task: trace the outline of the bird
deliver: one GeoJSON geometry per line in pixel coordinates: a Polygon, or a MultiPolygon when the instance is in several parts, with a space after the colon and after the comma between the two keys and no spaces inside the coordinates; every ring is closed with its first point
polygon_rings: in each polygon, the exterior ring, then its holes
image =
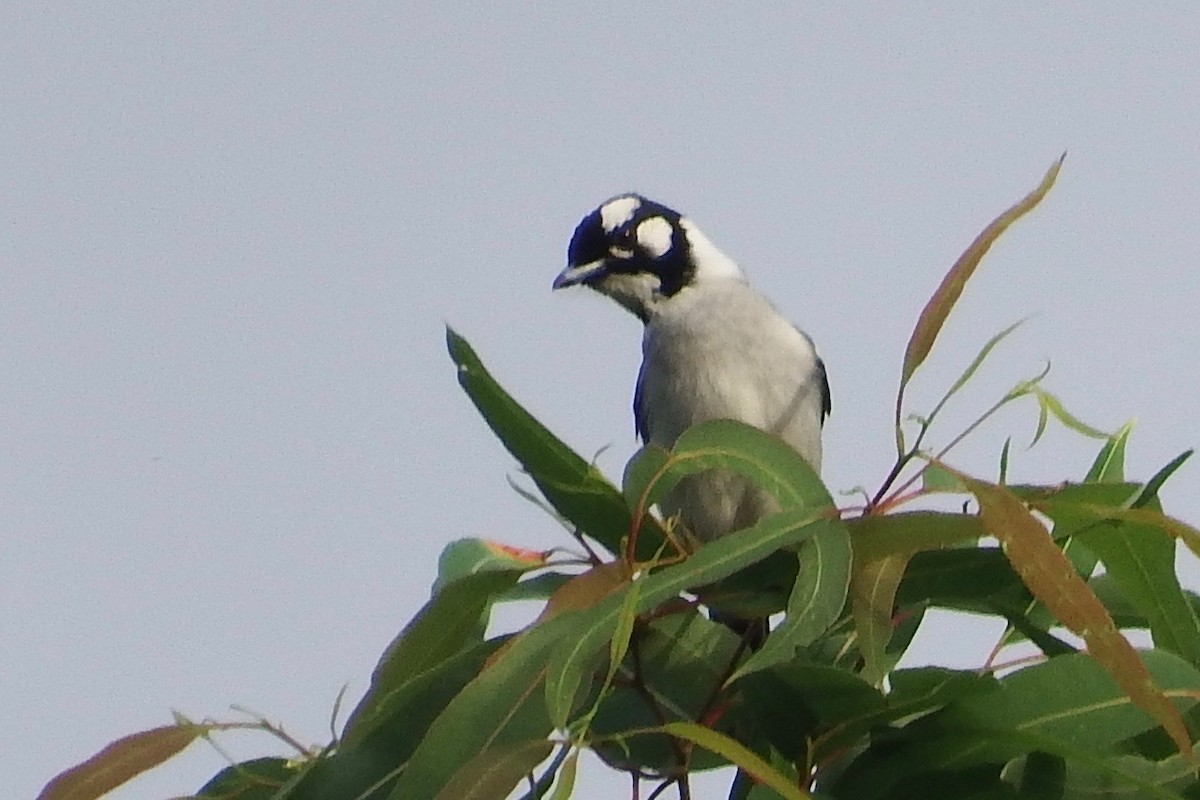
{"type": "MultiPolygon", "coordinates": [[[[606,295],[643,322],[642,361],[635,385],[633,408],[636,433],[643,442],[670,449],[681,433],[700,422],[729,418],[762,429],[787,443],[819,473],[822,459],[822,430],[832,406],[827,372],[811,338],[792,323],[750,285],[740,266],[711,242],[689,218],[638,193],[624,193],[608,199],[580,220],[567,248],[567,265],[551,283],[554,290],[580,285],[606,295]]],[[[765,491],[729,471],[711,471],[685,477],[658,505],[665,518],[678,520],[699,543],[707,542],[760,521],[779,508],[775,500],[765,491]]]]}

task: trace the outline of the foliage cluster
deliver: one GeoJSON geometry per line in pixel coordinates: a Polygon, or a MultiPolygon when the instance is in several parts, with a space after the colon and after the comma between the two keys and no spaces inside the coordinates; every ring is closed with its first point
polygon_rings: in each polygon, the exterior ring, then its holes
{"type": "MultiPolygon", "coordinates": [[[[992,338],[929,414],[906,421],[905,388],[927,356],[970,275],[997,236],[1041,201],[1057,176],[1061,158],[1032,193],[989,225],[955,263],[921,315],[905,354],[895,416],[897,460],[876,491],[855,505],[838,507],[814,471],[787,446],[758,430],[725,420],[705,423],[683,434],[671,451],[647,446],[629,462],[619,489],[532,417],[491,377],[464,338],[448,331],[449,350],[465,392],[538,489],[535,499],[568,526],[576,551],[526,552],[479,540],[460,540],[446,548],[431,599],[385,650],[368,689],[332,742],[318,750],[230,765],[199,791],[198,797],[234,800],[456,800],[515,796],[564,800],[573,794],[578,756],[587,749],[632,779],[631,797],[691,796],[689,777],[699,770],[737,766],[729,797],[850,800],[1151,797],[1200,798],[1194,731],[1200,715],[1200,624],[1196,596],[1179,586],[1175,540],[1200,553],[1200,532],[1162,512],[1157,491],[1190,453],[1183,453],[1146,482],[1126,479],[1123,461],[1130,428],[1105,436],[1071,417],[1038,377],[1021,383],[940,449],[926,446],[927,435],[946,403],[963,388],[1011,328],[992,338]],[[1083,478],[1051,485],[1014,485],[1007,482],[1007,444],[990,481],[950,466],[949,451],[998,409],[1024,397],[1037,401],[1040,434],[1051,418],[1104,442],[1083,478]],[[709,469],[736,470],[775,494],[783,511],[703,547],[650,512],[658,498],[686,474],[709,469]],[[1003,618],[1006,631],[979,670],[896,666],[931,607],[1003,618]],[[542,616],[520,632],[488,635],[489,614],[499,603],[544,598],[542,616]],[[775,617],[778,623],[756,650],[704,611],[775,617]],[[1017,664],[1000,664],[1001,649],[1019,641],[1037,653],[1017,664]],[[961,511],[933,510],[929,498],[961,495],[961,511]],[[1124,632],[1146,630],[1154,647],[1135,650],[1124,632]]],[[[232,727],[260,727],[287,738],[266,722],[198,723],[180,719],[176,724],[126,737],[47,785],[44,800],[94,798],[192,743],[232,727]]]]}

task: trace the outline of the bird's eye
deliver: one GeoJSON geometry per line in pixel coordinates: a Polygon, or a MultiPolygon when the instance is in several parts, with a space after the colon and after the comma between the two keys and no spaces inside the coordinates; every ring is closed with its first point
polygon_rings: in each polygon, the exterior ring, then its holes
{"type": "Polygon", "coordinates": [[[633,257],[637,247],[637,243],[633,229],[629,228],[623,228],[612,232],[610,236],[611,246],[610,244],[609,251],[612,256],[622,259],[629,259],[633,257]]]}

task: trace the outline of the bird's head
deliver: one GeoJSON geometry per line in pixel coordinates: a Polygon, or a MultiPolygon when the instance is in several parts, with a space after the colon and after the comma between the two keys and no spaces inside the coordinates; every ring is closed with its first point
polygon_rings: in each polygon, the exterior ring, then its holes
{"type": "Polygon", "coordinates": [[[716,248],[688,219],[671,209],[637,194],[630,193],[613,197],[584,217],[577,227],[568,248],[568,264],[552,283],[555,289],[576,285],[585,285],[611,297],[645,322],[655,305],[674,296],[684,288],[715,280],[743,279],[741,271],[731,259],[716,248]]]}

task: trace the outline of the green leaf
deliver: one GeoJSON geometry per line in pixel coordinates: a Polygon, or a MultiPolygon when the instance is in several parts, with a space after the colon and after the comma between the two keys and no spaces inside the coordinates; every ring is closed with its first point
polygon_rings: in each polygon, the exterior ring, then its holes
{"type": "Polygon", "coordinates": [[[1124,462],[1127,443],[1135,422],[1131,420],[1124,425],[1105,442],[1084,479],[1084,483],[1106,483],[1115,482],[1120,483],[1124,481],[1124,462]]]}
{"type": "MultiPolygon", "coordinates": [[[[774,496],[783,509],[832,507],[832,500],[814,470],[796,451],[775,437],[756,428],[729,420],[715,420],[698,425],[683,433],[670,454],[660,448],[647,447],[632,460],[625,473],[624,494],[632,507],[643,509],[658,501],[686,476],[712,469],[725,469],[737,472],[774,496]]],[[[763,648],[747,661],[732,679],[792,658],[797,648],[811,642],[837,620],[845,604],[852,555],[849,537],[842,525],[833,525],[810,539],[800,550],[798,575],[791,589],[783,624],[770,634],[763,648]]]]}
{"type": "Polygon", "coordinates": [[[388,795],[403,767],[422,740],[433,722],[464,687],[477,677],[505,640],[501,639],[479,643],[455,655],[398,686],[381,700],[372,716],[370,729],[350,743],[340,742],[334,749],[306,762],[299,775],[281,791],[272,795],[272,800],[338,800],[349,797],[358,800],[381,800],[388,795]]]}
{"type": "MultiPolygon", "coordinates": [[[[1181,800],[1194,794],[1196,784],[1195,765],[1199,760],[1200,752],[1195,751],[1189,756],[1178,754],[1157,761],[1130,755],[1111,756],[1105,760],[1107,770],[1086,769],[1076,763],[1067,763],[1062,800],[1140,800],[1147,795],[1146,787],[1154,787],[1150,790],[1157,796],[1181,800]]],[[[1018,761],[1005,768],[1017,772],[1021,766],[1018,761]]]]}
{"type": "MultiPolygon", "coordinates": [[[[591,623],[589,616],[581,615],[572,631],[568,632],[560,646],[552,653],[546,684],[546,701],[550,717],[556,729],[565,729],[576,704],[576,696],[583,680],[584,673],[591,670],[600,659],[599,652],[592,653],[591,658],[577,657],[576,640],[590,631],[591,623]]],[[[609,642],[609,664],[601,692],[610,686],[627,652],[637,618],[637,605],[643,581],[637,580],[629,583],[618,611],[613,634],[609,642]]],[[[572,732],[573,737],[582,736],[585,731],[572,732]]],[[[599,597],[593,607],[601,602],[599,597]]]]}
{"type": "Polygon", "coordinates": [[[424,676],[455,655],[482,641],[486,613],[497,595],[513,586],[521,574],[517,569],[499,572],[486,572],[468,576],[446,586],[425,605],[385,651],[372,676],[370,688],[346,722],[342,740],[344,745],[353,745],[366,737],[390,714],[396,698],[407,696],[409,685],[423,680],[424,676]]]}
{"type": "MultiPolygon", "coordinates": [[[[1081,654],[1055,658],[1009,675],[987,692],[968,692],[953,700],[945,709],[898,730],[883,746],[870,748],[854,762],[833,790],[834,795],[866,800],[894,796],[890,789],[908,779],[985,764],[998,764],[1035,751],[1059,755],[1074,764],[1102,772],[1147,791],[1146,797],[1172,797],[1141,777],[1117,771],[1106,759],[1131,735],[1154,728],[1154,721],[1139,710],[1094,661],[1081,654]]],[[[1190,706],[1200,673],[1177,657],[1157,651],[1141,654],[1152,677],[1183,707],[1190,706]]]]}
{"type": "Polygon", "coordinates": [[[254,759],[226,767],[211,779],[196,793],[196,797],[217,798],[224,800],[272,800],[279,789],[297,775],[298,766],[284,758],[269,757],[254,759]]]}
{"type": "Polygon", "coordinates": [[[940,607],[982,613],[990,612],[985,602],[992,595],[1021,586],[1020,580],[1001,551],[993,547],[964,547],[918,553],[909,562],[895,599],[898,605],[903,606],[925,601],[940,607]]]}
{"type": "Polygon", "coordinates": [[[975,542],[987,534],[977,516],[953,512],[916,511],[882,515],[875,515],[860,517],[847,522],[856,554],[866,558],[876,558],[899,554],[908,554],[957,547],[975,542]]]}
{"type": "Polygon", "coordinates": [[[658,502],[686,476],[714,469],[726,469],[736,472],[773,496],[783,508],[806,507],[832,507],[832,499],[813,468],[791,447],[772,435],[752,426],[737,421],[721,419],[704,422],[690,428],[679,436],[669,456],[659,447],[651,446],[641,449],[627,468],[624,480],[624,496],[631,507],[645,507],[658,502]]]}
{"type": "Polygon", "coordinates": [[[850,520],[848,524],[856,556],[851,571],[850,596],[860,650],[864,658],[864,676],[875,684],[883,680],[890,660],[887,652],[893,629],[892,620],[896,594],[908,562],[917,552],[955,546],[979,539],[984,533],[975,516],[934,512],[911,512],[882,516],[865,516],[850,520]]]}
{"type": "Polygon", "coordinates": [[[733,739],[721,733],[691,722],[674,722],[660,726],[660,731],[689,741],[721,756],[745,771],[787,800],[812,800],[812,796],[797,787],[758,756],[733,739]]]}
{"type": "Polygon", "coordinates": [[[544,739],[535,739],[487,749],[470,759],[451,779],[436,796],[435,800],[494,800],[505,797],[515,785],[550,755],[553,746],[544,739]]]}
{"type": "MultiPolygon", "coordinates": [[[[1009,729],[1036,733],[1078,748],[1099,751],[1107,750],[1135,734],[1152,728],[1155,724],[1112,680],[1103,668],[1085,653],[1055,658],[1010,674],[1000,681],[1000,691],[995,695],[965,697],[955,702],[949,725],[980,730],[1009,729]]],[[[1190,695],[1200,683],[1200,672],[1179,658],[1163,651],[1146,651],[1139,654],[1149,676],[1182,707],[1188,707],[1197,702],[1190,695]]]]}
{"type": "Polygon", "coordinates": [[[610,641],[609,656],[609,670],[604,683],[605,687],[610,686],[617,671],[624,660],[629,648],[637,618],[636,609],[642,582],[635,580],[627,592],[618,614],[617,622],[614,634],[610,641]]]}
{"type": "Polygon", "coordinates": [[[904,391],[913,375],[929,354],[945,322],[979,263],[995,241],[1009,226],[1037,206],[1053,185],[1065,157],[1065,152],[1050,168],[1037,188],[990,223],[975,239],[953,265],[925,306],[911,335],[905,351],[901,380],[896,402],[895,423],[898,452],[903,452],[901,421],[904,391]]]}
{"type": "Polygon", "coordinates": [[[545,572],[531,578],[522,580],[499,595],[495,599],[495,603],[501,603],[530,600],[546,600],[571,579],[571,575],[558,572],[545,572]]]}
{"type": "Polygon", "coordinates": [[[989,339],[980,350],[972,361],[956,381],[952,385],[930,413],[926,419],[926,425],[932,422],[948,401],[966,385],[984,362],[993,349],[1019,327],[1026,322],[1028,318],[1019,320],[998,333],[989,339]]]}
{"type": "MultiPolygon", "coordinates": [[[[639,627],[620,672],[625,680],[616,682],[600,700],[591,727],[593,746],[605,762],[615,767],[663,773],[678,767],[678,750],[666,735],[646,735],[626,739],[622,735],[624,731],[652,727],[665,721],[698,719],[711,702],[714,689],[720,685],[739,647],[740,641],[729,629],[696,613],[681,613],[659,618],[639,627]]],[[[715,758],[703,753],[695,753],[690,763],[693,769],[702,769],[719,765],[715,758]]],[[[737,710],[732,710],[721,718],[718,725],[736,724],[737,710]]]]}
{"type": "Polygon", "coordinates": [[[674,484],[660,479],[671,459],[671,451],[659,445],[650,443],[640,448],[626,465],[622,481],[622,493],[628,507],[636,519],[648,513],[650,507],[660,502],[674,484]]]}
{"type": "Polygon", "coordinates": [[[496,655],[485,669],[459,691],[431,724],[389,796],[390,800],[422,800],[436,797],[451,778],[475,755],[488,750],[546,738],[552,728],[540,690],[545,676],[545,665],[551,650],[569,627],[569,613],[551,619],[524,632],[496,655]]]}
{"type": "Polygon", "coordinates": [[[1023,382],[1009,392],[1006,400],[1028,394],[1034,396],[1039,405],[1039,421],[1037,429],[1029,447],[1032,448],[1040,439],[1046,428],[1048,417],[1052,416],[1061,424],[1073,431],[1087,437],[1097,439],[1109,439],[1113,436],[1086,424],[1070,413],[1056,396],[1041,387],[1036,380],[1023,382]]]}
{"type": "Polygon", "coordinates": [[[1132,504],[1132,508],[1141,508],[1153,503],[1157,498],[1158,491],[1178,468],[1182,466],[1194,453],[1194,449],[1188,449],[1175,458],[1161,469],[1150,479],[1132,504]]]}
{"type": "MultiPolygon", "coordinates": [[[[1030,732],[1002,730],[998,731],[963,731],[924,733],[919,740],[884,755],[870,750],[867,758],[860,758],[835,787],[835,792],[861,800],[930,797],[926,791],[917,792],[917,787],[939,786],[948,777],[974,773],[994,779],[1009,753],[1026,753],[1041,752],[1060,756],[1072,765],[1106,776],[1119,786],[1136,788],[1134,797],[1182,800],[1179,796],[1146,779],[1143,775],[1121,769],[1114,759],[1030,732]]],[[[983,796],[1026,800],[1011,789],[1008,794],[983,796]]],[[[958,800],[962,794],[936,794],[937,800],[958,800]]]]}
{"type": "Polygon", "coordinates": [[[1108,576],[1119,585],[1122,594],[1148,621],[1156,645],[1179,655],[1194,664],[1200,664],[1200,620],[1185,595],[1176,575],[1174,541],[1162,530],[1150,525],[1124,521],[1096,521],[1095,516],[1070,504],[1050,500],[1041,507],[1058,525],[1067,525],[1075,530],[1074,537],[1103,560],[1108,576]]]}
{"type": "Polygon", "coordinates": [[[917,718],[944,707],[950,703],[972,695],[983,695],[994,691],[997,682],[992,676],[971,671],[950,669],[943,667],[918,667],[893,671],[889,676],[890,691],[887,696],[887,709],[876,716],[865,720],[866,724],[874,726],[884,722],[909,718],[917,718]]]}
{"type": "Polygon", "coordinates": [[[1008,558],[1028,588],[1067,627],[1085,640],[1089,652],[1136,704],[1157,720],[1170,735],[1181,752],[1191,750],[1189,734],[1179,713],[1156,686],[1130,644],[1119,632],[1107,611],[1050,538],[1047,531],[1018,498],[1002,487],[963,477],[979,502],[981,518],[987,531],[1000,541],[1008,558]]]}
{"type": "Polygon", "coordinates": [[[935,462],[930,462],[922,470],[922,487],[927,492],[937,492],[966,493],[965,487],[958,478],[935,462]]]}
{"type": "Polygon", "coordinates": [[[434,595],[443,587],[465,576],[487,571],[530,570],[544,566],[548,557],[546,553],[515,548],[498,542],[475,538],[464,538],[449,543],[443,550],[439,558],[437,576],[433,588],[434,595]]]}
{"type": "Polygon", "coordinates": [[[864,661],[862,675],[875,685],[881,685],[891,665],[887,652],[894,628],[893,621],[894,599],[909,558],[908,554],[896,554],[856,562],[851,585],[852,608],[858,640],[858,646],[864,661]]]}
{"type": "Polygon", "coordinates": [[[554,792],[549,800],[569,800],[573,792],[576,778],[579,750],[571,750],[558,773],[558,779],[555,785],[554,792]]]}
{"type": "MultiPolygon", "coordinates": [[[[661,569],[637,582],[639,595],[635,607],[638,614],[646,613],[686,590],[718,581],[782,548],[794,546],[809,538],[830,530],[841,523],[824,518],[825,509],[796,508],[768,517],[753,527],[732,533],[706,544],[684,561],[661,569]]],[[[549,700],[551,707],[557,709],[573,704],[584,674],[595,661],[596,655],[611,639],[617,627],[626,595],[633,588],[626,586],[588,610],[571,614],[570,629],[563,634],[564,644],[554,650],[550,666],[550,684],[556,688],[549,700]]]]}
{"type": "Polygon", "coordinates": [[[814,760],[847,744],[843,739],[832,745],[824,744],[819,752],[809,753],[810,748],[819,735],[841,726],[853,726],[864,717],[880,718],[887,707],[886,699],[875,687],[849,671],[833,667],[794,663],[759,671],[740,680],[738,687],[746,702],[755,726],[763,731],[773,747],[789,760],[804,762],[811,756],[814,760]]]}
{"type": "Polygon", "coordinates": [[[171,758],[209,730],[209,726],[186,723],[181,723],[142,731],[119,738],[85,761],[57,775],[39,793],[37,800],[95,800],[137,776],[171,758]]]}
{"type": "MultiPolygon", "coordinates": [[[[614,554],[620,551],[620,543],[630,530],[631,518],[620,493],[598,470],[564,444],[506,393],[485,369],[478,357],[464,338],[447,327],[447,346],[452,359],[457,365],[459,383],[506,448],[526,470],[540,490],[559,513],[614,554]]],[[[647,519],[638,542],[638,558],[649,558],[656,552],[662,540],[661,530],[653,519],[647,519]]]]}
{"type": "Polygon", "coordinates": [[[784,620],[771,632],[759,650],[750,656],[729,679],[731,683],[750,673],[793,659],[798,649],[809,644],[826,631],[838,620],[844,608],[849,587],[852,558],[851,540],[846,526],[835,522],[801,546],[799,572],[788,600],[784,620]]]}
{"type": "Polygon", "coordinates": [[[1033,800],[1061,800],[1065,788],[1066,762],[1063,757],[1035,751],[1024,757],[1018,787],[1021,797],[1027,797],[1033,800]]]}

